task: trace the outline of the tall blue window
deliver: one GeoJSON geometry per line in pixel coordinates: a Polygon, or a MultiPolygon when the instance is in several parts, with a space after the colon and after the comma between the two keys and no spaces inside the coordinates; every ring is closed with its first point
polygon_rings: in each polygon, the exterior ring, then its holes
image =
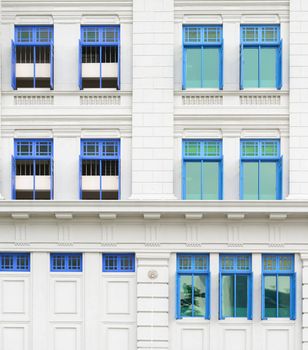
{"type": "Polygon", "coordinates": [[[98,140],[92,140],[86,139],[81,141],[80,172],[80,199],[115,200],[120,198],[120,141],[112,139],[98,140]]]}
{"type": "Polygon", "coordinates": [[[80,253],[51,253],[50,256],[50,271],[53,272],[82,272],[82,254],[80,253]]]}
{"type": "Polygon", "coordinates": [[[87,88],[111,88],[120,89],[120,26],[109,25],[107,26],[81,26],[81,38],[79,42],[79,85],[80,89],[87,88]]]}
{"type": "Polygon", "coordinates": [[[178,319],[185,317],[202,317],[208,319],[210,318],[210,279],[209,258],[208,254],[177,254],[177,303],[176,307],[178,319]]]}
{"type": "Polygon", "coordinates": [[[54,85],[54,57],[53,34],[53,26],[15,26],[15,38],[12,42],[11,81],[13,89],[24,88],[46,88],[53,89],[54,85]]]}
{"type": "Polygon", "coordinates": [[[220,303],[219,312],[220,320],[229,317],[244,317],[252,320],[252,278],[251,255],[245,254],[220,254],[220,303]]]}
{"type": "Polygon", "coordinates": [[[30,271],[30,254],[28,253],[0,253],[0,272],[10,271],[21,272],[26,272],[30,271]]]}
{"type": "Polygon", "coordinates": [[[183,89],[196,88],[215,88],[223,89],[223,44],[222,25],[204,25],[202,26],[190,25],[183,27],[183,89]]]}
{"type": "Polygon", "coordinates": [[[14,155],[12,158],[12,198],[15,199],[41,200],[48,199],[53,199],[53,141],[49,139],[15,139],[14,146],[14,155]]]}
{"type": "Polygon", "coordinates": [[[240,59],[240,89],[251,88],[274,88],[281,89],[282,85],[282,41],[280,38],[280,25],[241,25],[241,32],[240,59]]]}
{"type": "Polygon", "coordinates": [[[134,272],[135,270],[135,254],[131,253],[121,253],[117,254],[113,253],[105,253],[107,254],[103,254],[103,272],[134,272]]]}
{"type": "Polygon", "coordinates": [[[223,198],[223,168],[222,145],[222,140],[183,140],[183,199],[192,200],[218,200],[223,198]]]}
{"type": "Polygon", "coordinates": [[[277,200],[282,199],[282,158],[280,155],[280,144],[279,140],[273,140],[269,139],[265,140],[257,140],[252,139],[248,140],[241,140],[241,158],[240,181],[240,198],[246,200],[277,200]]]}
{"type": "Polygon", "coordinates": [[[293,320],[296,318],[296,275],[294,271],[294,255],[288,254],[264,254],[262,258],[262,319],[273,318],[289,318],[293,320]]]}

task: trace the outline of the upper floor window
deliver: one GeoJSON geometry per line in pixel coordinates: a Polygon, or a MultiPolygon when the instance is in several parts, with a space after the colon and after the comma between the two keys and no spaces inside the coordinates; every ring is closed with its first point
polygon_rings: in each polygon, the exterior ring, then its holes
{"type": "Polygon", "coordinates": [[[15,38],[12,42],[12,58],[11,77],[13,89],[24,88],[46,88],[53,89],[54,85],[54,53],[53,42],[53,26],[15,26],[15,38]]]}
{"type": "Polygon", "coordinates": [[[183,27],[183,89],[196,88],[210,88],[223,89],[223,44],[222,25],[190,25],[183,27]]]}
{"type": "Polygon", "coordinates": [[[207,200],[218,200],[223,198],[223,178],[222,170],[223,166],[222,147],[222,140],[183,140],[183,199],[198,200],[206,199],[207,200]]]}
{"type": "Polygon", "coordinates": [[[79,42],[79,85],[80,89],[87,88],[109,88],[120,89],[120,26],[81,26],[81,38],[79,42]]]}
{"type": "Polygon", "coordinates": [[[0,272],[9,271],[22,272],[26,272],[30,271],[30,254],[28,253],[0,253],[0,272]]]}
{"type": "Polygon", "coordinates": [[[190,317],[202,317],[208,319],[210,318],[210,283],[209,260],[208,254],[178,254],[177,257],[177,313],[177,318],[190,317]]]}
{"type": "Polygon", "coordinates": [[[53,199],[53,142],[49,139],[34,139],[29,140],[23,139],[16,139],[14,143],[14,155],[12,158],[12,199],[53,199]]]}
{"type": "Polygon", "coordinates": [[[82,272],[82,254],[80,253],[51,253],[50,256],[50,271],[53,272],[82,272]]]}
{"type": "Polygon", "coordinates": [[[81,140],[80,171],[80,199],[114,200],[120,198],[120,141],[112,139],[98,140],[81,140]]]}
{"type": "Polygon", "coordinates": [[[252,278],[251,255],[245,254],[220,254],[220,302],[219,315],[221,320],[227,317],[244,317],[252,320],[252,278]]]}
{"type": "Polygon", "coordinates": [[[279,140],[273,140],[269,139],[265,140],[257,140],[252,139],[248,140],[241,140],[241,157],[240,180],[240,198],[246,200],[274,200],[282,198],[282,158],[280,155],[280,144],[279,140]]]}
{"type": "Polygon", "coordinates": [[[280,38],[280,25],[241,25],[241,32],[240,59],[240,89],[251,88],[274,88],[281,89],[282,85],[282,41],[280,38]]]}
{"type": "Polygon", "coordinates": [[[296,307],[295,303],[296,297],[295,289],[296,283],[296,275],[294,271],[294,255],[286,254],[264,254],[262,258],[262,319],[273,318],[289,318],[294,320],[296,317],[296,307]]]}
{"type": "Polygon", "coordinates": [[[111,253],[105,253],[107,254],[103,254],[103,272],[134,272],[135,270],[135,254],[131,253],[121,253],[117,254],[111,253]]]}

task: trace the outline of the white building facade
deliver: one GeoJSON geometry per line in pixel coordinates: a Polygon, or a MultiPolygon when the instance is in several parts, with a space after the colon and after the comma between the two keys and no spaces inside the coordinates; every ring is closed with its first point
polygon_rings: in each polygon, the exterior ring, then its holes
{"type": "Polygon", "coordinates": [[[0,350],[179,350],[308,350],[308,124],[306,120],[308,89],[308,6],[305,0],[111,0],[89,1],[1,0],[1,66],[0,203],[0,350]]]}

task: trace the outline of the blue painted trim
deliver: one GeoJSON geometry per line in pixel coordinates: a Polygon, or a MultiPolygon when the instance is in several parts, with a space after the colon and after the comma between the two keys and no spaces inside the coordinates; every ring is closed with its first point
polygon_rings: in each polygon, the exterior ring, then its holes
{"type": "Polygon", "coordinates": [[[10,252],[6,253],[1,251],[0,256],[0,272],[30,272],[30,253],[14,253],[10,252]],[[12,261],[12,265],[9,267],[5,267],[4,264],[3,260],[6,256],[13,260],[12,261]],[[18,261],[20,258],[25,259],[25,264],[22,264],[25,266],[19,267],[18,265],[18,261]]]}
{"type": "Polygon", "coordinates": [[[219,71],[218,84],[217,88],[223,90],[223,84],[224,77],[223,70],[224,50],[223,29],[222,25],[183,25],[182,32],[182,88],[185,91],[187,87],[187,74],[186,70],[187,64],[187,48],[193,48],[193,47],[201,49],[201,88],[206,88],[205,83],[206,81],[204,65],[204,61],[205,49],[214,47],[219,48],[219,71]],[[200,42],[193,42],[185,40],[185,32],[192,28],[195,29],[199,29],[200,33],[200,42]],[[212,42],[205,39],[204,33],[210,29],[216,29],[219,34],[219,40],[212,42]]]}
{"type": "Polygon", "coordinates": [[[185,317],[190,318],[194,317],[197,318],[201,318],[210,319],[210,305],[211,307],[210,298],[210,263],[209,254],[197,253],[182,253],[177,255],[177,262],[176,285],[176,319],[182,319],[184,316],[181,316],[180,293],[180,277],[187,275],[192,277],[192,316],[185,316],[185,317]],[[204,276],[206,283],[205,282],[206,287],[205,294],[206,292],[205,298],[206,306],[205,315],[201,316],[194,315],[194,276],[204,276]],[[181,257],[191,257],[191,269],[181,269],[180,265],[180,261],[181,257]],[[202,269],[196,269],[195,264],[195,257],[204,257],[206,260],[206,268],[202,269]]]}
{"type": "Polygon", "coordinates": [[[225,318],[222,312],[222,277],[227,275],[234,276],[234,306],[233,304],[234,313],[232,317],[237,318],[236,312],[237,308],[236,309],[237,304],[236,297],[236,282],[237,276],[247,276],[247,284],[248,282],[247,291],[247,319],[252,319],[252,305],[253,301],[252,294],[252,258],[251,254],[231,254],[223,253],[225,254],[220,254],[219,259],[219,319],[225,319],[225,318]],[[234,269],[223,269],[222,264],[222,258],[229,257],[233,259],[234,269]],[[238,258],[247,256],[249,265],[249,269],[238,269],[238,258]]]}
{"type": "Polygon", "coordinates": [[[54,46],[52,42],[50,45],[50,89],[53,90],[54,88],[54,46]]]}
{"type": "Polygon", "coordinates": [[[37,45],[47,46],[50,45],[53,41],[53,26],[47,25],[36,25],[32,26],[22,25],[21,26],[17,25],[15,27],[15,34],[14,38],[16,45],[21,45],[27,46],[32,45],[30,46],[37,45]],[[18,37],[18,34],[24,32],[22,31],[30,32],[32,36],[32,40],[26,41],[20,41],[18,37]],[[46,30],[47,28],[50,37],[48,40],[44,41],[40,41],[39,38],[39,34],[41,30],[47,31],[46,30]]]}
{"type": "Polygon", "coordinates": [[[262,48],[271,47],[276,48],[276,82],[275,86],[277,90],[282,88],[282,41],[280,38],[280,25],[241,25],[240,36],[240,89],[244,89],[244,63],[243,52],[246,47],[253,47],[258,48],[258,88],[260,88],[261,82],[260,75],[262,62],[261,61],[260,56],[262,48]],[[262,31],[265,29],[272,29],[277,31],[277,41],[270,41],[262,40],[262,31]],[[252,41],[245,41],[244,36],[244,32],[246,28],[255,29],[257,36],[256,40],[252,41]]]}
{"type": "Polygon", "coordinates": [[[133,253],[104,253],[102,256],[102,271],[105,272],[114,272],[118,273],[135,272],[135,254],[133,253]],[[127,269],[121,267],[121,259],[124,258],[129,259],[129,260],[131,267],[127,269]],[[110,269],[108,267],[106,261],[108,258],[112,258],[116,260],[116,265],[114,268],[110,269]]]}
{"type": "Polygon", "coordinates": [[[83,89],[82,78],[82,49],[81,40],[79,39],[78,56],[78,75],[79,89],[81,90],[83,89]]]}
{"type": "Polygon", "coordinates": [[[11,85],[14,90],[16,90],[16,47],[14,42],[12,39],[11,44],[11,85]]]}
{"type": "Polygon", "coordinates": [[[261,305],[262,309],[261,312],[262,320],[267,320],[265,313],[265,285],[264,280],[265,276],[276,276],[276,303],[277,307],[276,312],[276,318],[285,318],[278,315],[279,308],[278,305],[279,305],[278,284],[278,276],[290,276],[290,313],[289,317],[292,321],[296,319],[296,274],[294,271],[294,254],[275,254],[267,253],[262,255],[262,300],[261,305]],[[271,257],[275,258],[276,262],[275,263],[276,269],[268,270],[264,269],[264,257],[271,257]],[[289,270],[281,269],[279,267],[279,260],[283,257],[287,257],[291,258],[291,266],[289,270]]]}
{"type": "Polygon", "coordinates": [[[50,256],[50,271],[53,272],[82,272],[83,268],[83,264],[82,253],[51,253],[50,256]],[[69,267],[70,263],[70,258],[74,258],[79,260],[79,268],[71,268],[69,267]],[[59,258],[60,257],[64,259],[64,266],[62,267],[58,267],[54,266],[55,259],[59,258]]]}

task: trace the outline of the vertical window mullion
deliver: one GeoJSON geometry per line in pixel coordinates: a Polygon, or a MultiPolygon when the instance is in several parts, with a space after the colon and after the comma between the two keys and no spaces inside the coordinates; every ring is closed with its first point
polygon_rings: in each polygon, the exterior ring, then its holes
{"type": "Polygon", "coordinates": [[[101,89],[102,87],[102,46],[99,46],[99,54],[100,70],[100,78],[99,85],[101,89]]]}
{"type": "Polygon", "coordinates": [[[259,89],[261,84],[260,80],[261,64],[261,52],[260,54],[261,49],[261,45],[258,45],[258,87],[259,89]]]}
{"type": "Polygon", "coordinates": [[[236,308],[237,304],[236,295],[236,288],[237,274],[235,273],[233,274],[234,278],[234,293],[233,291],[234,295],[233,293],[234,301],[233,299],[234,309],[234,317],[237,317],[237,310],[236,308]]]}
{"type": "Polygon", "coordinates": [[[204,190],[203,192],[204,186],[204,176],[203,172],[205,171],[203,164],[205,163],[205,160],[201,160],[200,162],[201,168],[201,196],[200,196],[203,201],[204,197],[204,192],[203,194],[204,190]]]}
{"type": "Polygon", "coordinates": [[[36,197],[36,161],[34,158],[33,163],[33,198],[35,201],[36,197]]]}
{"type": "Polygon", "coordinates": [[[99,167],[100,183],[100,201],[102,198],[102,177],[103,159],[100,159],[99,162],[99,167]]]}
{"type": "Polygon", "coordinates": [[[205,75],[204,58],[205,52],[204,48],[205,49],[203,45],[201,45],[201,88],[204,88],[205,86],[205,75]]]}
{"type": "Polygon", "coordinates": [[[195,299],[194,296],[194,281],[195,283],[194,278],[195,274],[193,272],[192,277],[192,285],[191,289],[192,293],[191,291],[192,305],[192,317],[196,316],[195,315],[194,300],[195,299]]]}

